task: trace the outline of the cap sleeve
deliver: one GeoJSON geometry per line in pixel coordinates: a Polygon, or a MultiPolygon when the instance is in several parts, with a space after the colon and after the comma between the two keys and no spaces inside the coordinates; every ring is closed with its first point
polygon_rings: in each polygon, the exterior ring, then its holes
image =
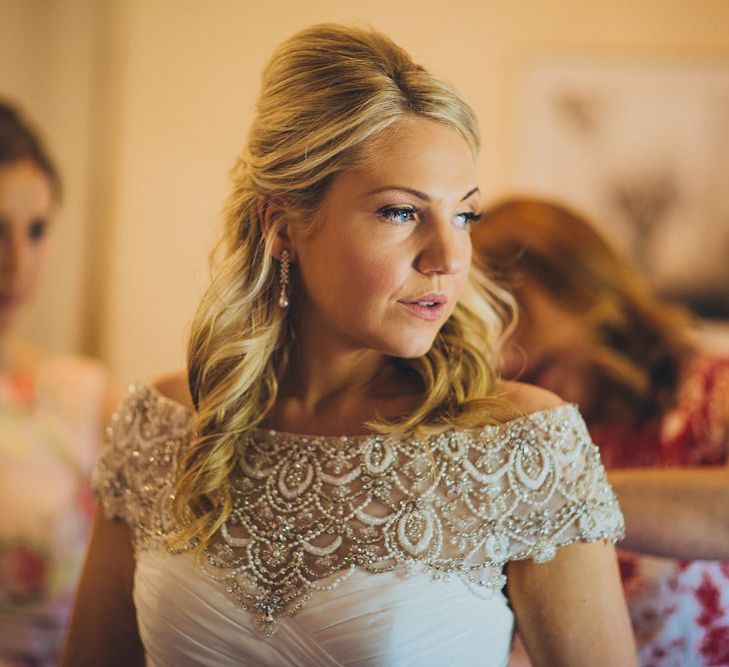
{"type": "Polygon", "coordinates": [[[480,441],[463,461],[466,471],[476,483],[480,505],[475,510],[490,513],[493,518],[492,531],[484,546],[488,558],[493,563],[522,559],[532,559],[538,562],[550,560],[559,548],[577,542],[590,542],[602,539],[617,541],[624,537],[624,521],[616,498],[606,476],[597,448],[591,440],[584,422],[576,407],[569,404],[535,413],[502,426],[488,427],[482,431],[480,441]]]}
{"type": "Polygon", "coordinates": [[[133,387],[121,403],[111,422],[94,477],[94,489],[107,518],[124,520],[131,528],[136,542],[157,535],[165,514],[160,512],[160,504],[172,491],[177,460],[181,449],[189,440],[190,411],[147,386],[133,387]]]}

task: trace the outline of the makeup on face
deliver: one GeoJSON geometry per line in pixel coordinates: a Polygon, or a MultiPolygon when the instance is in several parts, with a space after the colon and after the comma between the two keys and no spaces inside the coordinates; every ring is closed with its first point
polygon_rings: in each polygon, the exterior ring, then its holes
{"type": "Polygon", "coordinates": [[[409,358],[425,354],[456,305],[468,278],[471,256],[469,224],[480,217],[480,194],[475,182],[475,171],[471,150],[461,134],[447,125],[415,116],[403,122],[381,146],[375,161],[339,174],[332,181],[311,230],[292,233],[293,251],[297,259],[295,267],[301,326],[317,330],[316,339],[337,338],[329,344],[376,351],[387,355],[409,358]]]}

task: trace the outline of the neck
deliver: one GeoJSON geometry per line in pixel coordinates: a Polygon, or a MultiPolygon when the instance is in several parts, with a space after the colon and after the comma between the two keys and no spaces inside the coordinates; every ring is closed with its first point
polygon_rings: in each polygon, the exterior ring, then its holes
{"type": "Polygon", "coordinates": [[[266,418],[266,425],[279,430],[326,435],[354,434],[367,431],[365,423],[379,416],[392,417],[412,408],[417,388],[410,375],[397,365],[392,358],[371,349],[358,349],[327,331],[315,333],[305,327],[300,327],[293,345],[289,365],[281,381],[276,405],[266,418]]]}
{"type": "Polygon", "coordinates": [[[320,405],[347,396],[365,397],[377,393],[380,378],[386,374],[390,365],[386,356],[367,350],[322,349],[318,344],[309,346],[297,338],[296,348],[293,352],[289,367],[281,383],[280,395],[284,398],[294,399],[300,402],[303,409],[315,413],[320,405]]]}

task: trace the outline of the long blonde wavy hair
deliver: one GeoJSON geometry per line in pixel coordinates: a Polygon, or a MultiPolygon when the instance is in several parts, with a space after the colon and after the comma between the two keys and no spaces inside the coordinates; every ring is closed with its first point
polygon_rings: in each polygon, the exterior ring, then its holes
{"type": "MultiPolygon", "coordinates": [[[[456,128],[475,153],[480,143],[474,112],[448,84],[432,76],[386,36],[374,31],[326,24],[312,27],[293,36],[278,48],[263,74],[262,88],[247,145],[232,170],[234,186],[227,208],[224,232],[214,263],[213,278],[194,318],[188,349],[189,384],[195,408],[192,443],[181,464],[174,505],[177,516],[184,528],[182,538],[205,546],[231,511],[230,479],[236,460],[236,445],[242,435],[259,425],[274,405],[294,332],[285,311],[278,306],[277,264],[272,257],[273,240],[283,224],[306,226],[313,218],[334,176],[366,160],[373,139],[402,119],[416,114],[456,128]],[[264,228],[261,213],[270,205],[277,212],[264,228]]],[[[498,421],[513,413],[506,401],[495,395],[496,379],[489,356],[501,338],[511,308],[510,297],[474,266],[463,296],[426,356],[400,362],[415,371],[422,381],[423,400],[413,412],[400,420],[375,419],[366,426],[382,433],[430,432],[498,421]]]]}
{"type": "Polygon", "coordinates": [[[529,287],[537,289],[554,303],[581,321],[584,342],[579,353],[586,355],[592,392],[596,396],[595,406],[581,405],[589,422],[599,422],[614,419],[642,422],[664,412],[674,401],[682,363],[691,350],[684,334],[691,319],[683,309],[661,302],[640,276],[583,215],[558,202],[535,198],[512,198],[496,204],[484,211],[483,223],[473,235],[474,252],[485,261],[496,279],[513,291],[524,310],[523,326],[529,326],[529,287]]]}

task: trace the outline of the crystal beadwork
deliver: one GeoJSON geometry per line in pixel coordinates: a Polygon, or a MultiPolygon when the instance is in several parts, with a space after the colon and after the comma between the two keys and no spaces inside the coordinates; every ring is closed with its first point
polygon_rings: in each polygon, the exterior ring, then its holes
{"type": "MultiPolygon", "coordinates": [[[[357,567],[372,573],[396,571],[406,575],[422,570],[436,579],[456,576],[475,594],[488,598],[505,585],[505,563],[514,559],[550,560],[559,547],[578,541],[621,538],[624,530],[622,516],[594,445],[575,406],[563,405],[519,418],[505,424],[401,439],[378,435],[343,437],[304,436],[254,428],[238,442],[238,465],[231,480],[234,509],[199,561],[200,571],[219,582],[235,603],[255,614],[267,635],[272,633],[281,614],[294,614],[317,591],[336,589],[357,567]]],[[[191,411],[143,385],[128,396],[114,420],[97,472],[96,488],[108,516],[121,516],[131,527],[136,549],[165,548],[176,529],[170,507],[179,455],[188,446],[191,411]]]]}

